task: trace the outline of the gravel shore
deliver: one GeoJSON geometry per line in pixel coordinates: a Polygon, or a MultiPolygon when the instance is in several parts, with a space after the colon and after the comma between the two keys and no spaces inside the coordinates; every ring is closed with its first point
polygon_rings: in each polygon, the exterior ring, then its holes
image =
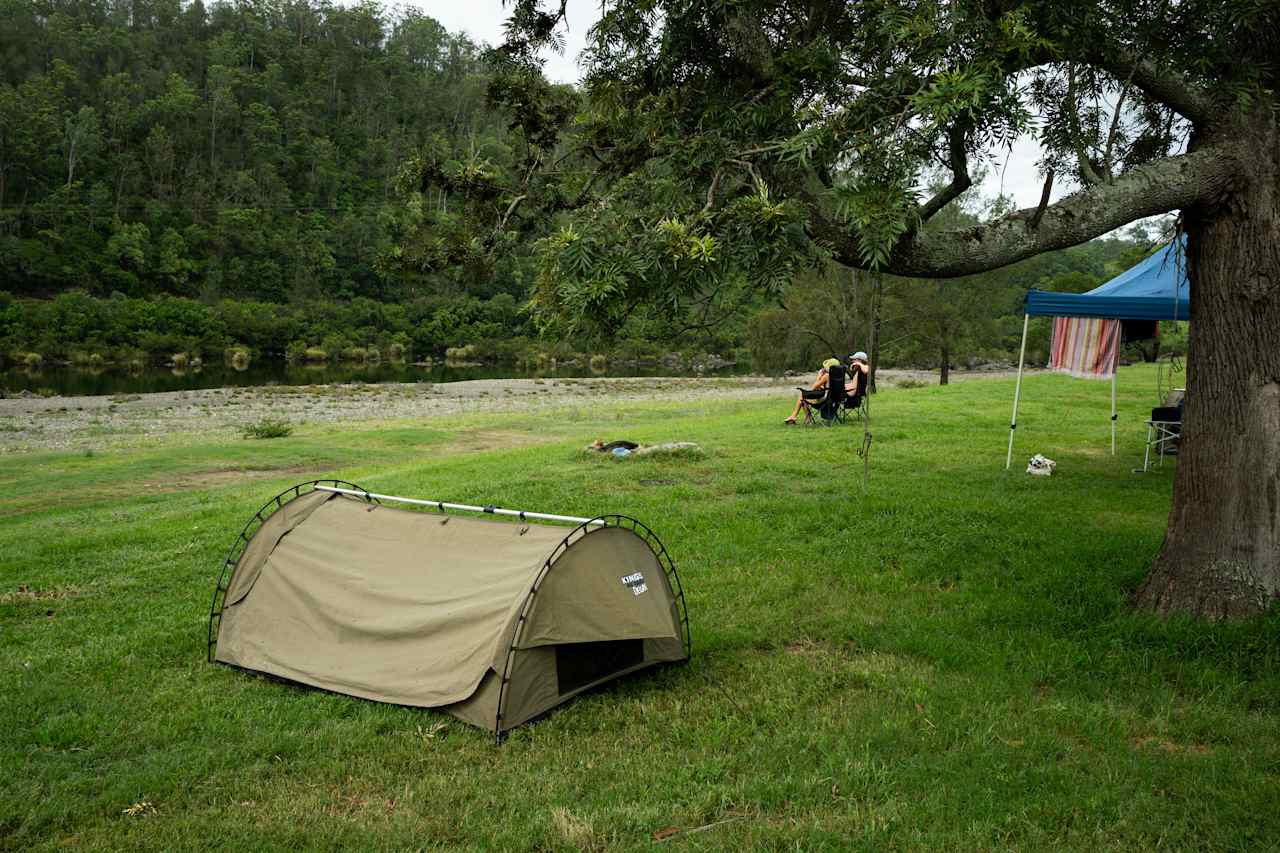
{"type": "MultiPolygon", "coordinates": [[[[0,453],[46,450],[88,450],[153,443],[177,434],[208,433],[237,434],[244,425],[266,418],[281,418],[296,424],[347,421],[374,421],[445,416],[461,413],[544,410],[594,404],[604,397],[617,401],[776,398],[784,409],[796,386],[809,383],[810,374],[779,377],[526,379],[476,380],[439,384],[405,383],[252,387],[87,397],[31,397],[0,399],[0,453]]],[[[878,378],[887,385],[909,379],[936,384],[936,373],[886,370],[878,378]]],[[[1005,371],[953,375],[954,380],[1009,375],[1005,371]]]]}

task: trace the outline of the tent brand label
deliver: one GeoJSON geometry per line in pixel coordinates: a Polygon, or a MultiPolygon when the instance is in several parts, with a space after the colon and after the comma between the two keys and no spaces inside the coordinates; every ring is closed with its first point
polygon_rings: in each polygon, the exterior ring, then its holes
{"type": "Polygon", "coordinates": [[[622,584],[630,588],[634,595],[638,596],[647,591],[647,585],[645,584],[643,574],[638,572],[620,578],[622,584]]]}

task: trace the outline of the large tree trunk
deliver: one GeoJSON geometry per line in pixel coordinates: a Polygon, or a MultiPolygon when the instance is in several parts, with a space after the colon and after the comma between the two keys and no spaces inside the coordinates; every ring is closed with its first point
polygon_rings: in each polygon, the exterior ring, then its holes
{"type": "Polygon", "coordinates": [[[940,370],[940,385],[949,385],[949,367],[950,355],[948,343],[944,340],[941,345],[940,350],[941,369],[940,370]]]}
{"type": "Polygon", "coordinates": [[[1280,139],[1273,121],[1258,121],[1246,132],[1256,139],[1255,156],[1238,190],[1218,202],[1184,211],[1192,305],[1185,410],[1171,513],[1163,546],[1147,578],[1135,595],[1138,604],[1159,612],[1192,612],[1214,619],[1258,613],[1280,597],[1280,139]]]}

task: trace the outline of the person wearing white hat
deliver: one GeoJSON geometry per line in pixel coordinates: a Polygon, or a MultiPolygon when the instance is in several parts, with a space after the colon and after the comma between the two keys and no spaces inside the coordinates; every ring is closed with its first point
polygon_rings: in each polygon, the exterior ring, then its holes
{"type": "Polygon", "coordinates": [[[866,393],[869,380],[869,373],[868,354],[863,351],[857,351],[849,356],[849,365],[847,370],[845,387],[846,393],[846,408],[857,409],[866,393]]]}
{"type": "Polygon", "coordinates": [[[828,378],[829,369],[840,364],[839,360],[835,358],[829,358],[824,361],[814,382],[809,389],[802,391],[797,400],[796,405],[791,415],[784,419],[784,424],[795,424],[802,408],[807,400],[820,400],[825,397],[828,378]]]}

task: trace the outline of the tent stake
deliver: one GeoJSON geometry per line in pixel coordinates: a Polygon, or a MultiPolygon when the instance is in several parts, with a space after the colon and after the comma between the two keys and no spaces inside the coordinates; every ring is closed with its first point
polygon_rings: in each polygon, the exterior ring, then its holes
{"type": "Polygon", "coordinates": [[[525,519],[534,519],[581,524],[605,525],[605,521],[599,518],[593,519],[507,509],[490,506],[484,507],[449,503],[440,501],[415,499],[342,488],[317,486],[316,490],[384,501],[392,501],[441,509],[448,509],[509,516],[525,519]]]}
{"type": "Polygon", "coordinates": [[[1012,452],[1020,398],[1020,391],[1023,374],[1029,319],[1029,314],[1024,314],[1024,325],[1022,335],[1017,376],[1008,444],[1006,463],[1006,471],[1011,467],[1012,452]]]}

